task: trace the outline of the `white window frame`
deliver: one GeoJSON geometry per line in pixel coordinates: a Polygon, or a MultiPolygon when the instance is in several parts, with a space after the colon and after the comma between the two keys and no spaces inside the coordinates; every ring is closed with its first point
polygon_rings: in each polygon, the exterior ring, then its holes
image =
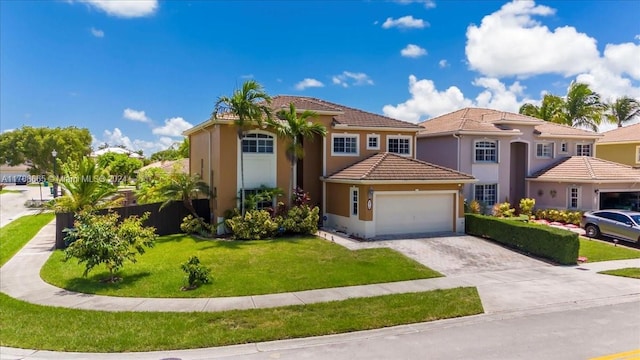
{"type": "Polygon", "coordinates": [[[560,145],[559,152],[564,154],[568,153],[568,143],[565,141],[564,141],[560,143],[560,145]]]}
{"type": "Polygon", "coordinates": [[[474,184],[473,190],[474,194],[473,193],[473,198],[482,204],[488,207],[491,207],[497,203],[498,203],[498,197],[499,185],[496,183],[484,183],[480,184],[474,184]],[[494,203],[489,203],[485,201],[485,188],[488,186],[495,186],[495,196],[494,203]],[[483,194],[482,199],[478,199],[478,189],[479,185],[483,187],[483,194]]]}
{"type": "Polygon", "coordinates": [[[337,134],[333,133],[331,137],[331,155],[334,156],[359,156],[360,145],[359,140],[360,137],[359,134],[351,134],[345,133],[341,134],[337,134]],[[336,152],[334,148],[334,139],[336,139],[337,138],[354,138],[356,143],[356,152],[354,153],[340,152],[336,152]]]}
{"type": "Polygon", "coordinates": [[[350,197],[349,201],[350,207],[350,216],[353,217],[358,217],[359,215],[359,189],[354,187],[350,189],[349,195],[350,197]]]}
{"type": "Polygon", "coordinates": [[[413,152],[412,136],[404,135],[388,135],[386,141],[387,148],[387,152],[393,153],[402,156],[408,157],[412,156],[413,152]],[[392,152],[390,149],[390,140],[397,140],[407,140],[408,142],[408,153],[402,153],[392,152]]]}
{"type": "Polygon", "coordinates": [[[273,155],[275,152],[276,138],[271,134],[261,132],[257,132],[248,132],[244,134],[242,139],[240,143],[240,149],[243,153],[248,154],[258,154],[273,155]],[[267,141],[267,140],[271,142],[271,152],[261,152],[257,151],[260,147],[259,144],[260,140],[267,141]],[[244,152],[244,144],[245,140],[255,142],[256,144],[256,152],[244,152]],[[266,136],[261,138],[260,139],[259,135],[266,136]]]}
{"type": "Polygon", "coordinates": [[[380,135],[378,134],[367,134],[366,147],[367,150],[380,150],[380,135]],[[372,139],[376,139],[376,147],[370,146],[370,140],[372,139]]]}
{"type": "Polygon", "coordinates": [[[540,142],[536,143],[536,158],[541,159],[550,159],[554,158],[554,143],[552,142],[540,142]],[[547,155],[545,155],[545,148],[548,148],[546,147],[550,147],[550,153],[547,155]],[[542,147],[542,154],[538,154],[539,147],[542,147]]]}
{"type": "Polygon", "coordinates": [[[567,189],[567,209],[579,209],[581,205],[581,187],[577,186],[569,186],[567,189]],[[575,206],[572,206],[572,201],[575,200],[575,206]],[[575,194],[574,192],[575,189],[575,194]]]}
{"type": "Polygon", "coordinates": [[[575,151],[576,156],[593,156],[593,151],[594,145],[591,143],[579,143],[577,144],[576,145],[576,153],[575,151]],[[589,147],[589,154],[587,155],[581,155],[578,149],[580,147],[584,147],[587,146],[589,147]]]}
{"type": "Polygon", "coordinates": [[[640,164],[640,146],[636,146],[636,163],[639,164],[640,164]]]}
{"type": "MultiPolygon", "coordinates": [[[[474,163],[498,163],[499,161],[499,144],[497,140],[487,139],[482,139],[480,140],[475,140],[474,142],[472,151],[473,151],[472,155],[473,157],[474,163]],[[493,160],[478,160],[477,156],[478,144],[480,143],[492,143],[496,146],[494,147],[495,153],[495,159],[493,160]]],[[[491,148],[483,148],[482,150],[486,151],[491,148]]],[[[486,152],[484,158],[486,159],[486,152]]]]}

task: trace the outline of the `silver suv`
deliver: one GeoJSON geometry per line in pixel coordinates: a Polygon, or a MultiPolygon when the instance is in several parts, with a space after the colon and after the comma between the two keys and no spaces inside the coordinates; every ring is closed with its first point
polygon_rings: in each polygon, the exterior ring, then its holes
{"type": "Polygon", "coordinates": [[[602,235],[622,240],[634,242],[640,242],[640,212],[624,210],[598,210],[600,211],[585,212],[582,217],[581,222],[581,227],[585,229],[586,236],[592,238],[596,238],[602,235]]]}

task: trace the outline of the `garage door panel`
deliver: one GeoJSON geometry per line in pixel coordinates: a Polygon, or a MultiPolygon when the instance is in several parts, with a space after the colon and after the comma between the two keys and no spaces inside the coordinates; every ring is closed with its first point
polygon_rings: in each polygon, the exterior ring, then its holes
{"type": "Polygon", "coordinates": [[[421,194],[380,194],[376,196],[375,215],[375,221],[376,235],[384,235],[434,232],[453,231],[453,194],[421,194]]]}

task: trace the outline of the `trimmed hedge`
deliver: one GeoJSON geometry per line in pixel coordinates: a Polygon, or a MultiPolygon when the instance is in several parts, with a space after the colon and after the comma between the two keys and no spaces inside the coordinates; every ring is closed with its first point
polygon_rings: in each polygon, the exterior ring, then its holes
{"type": "Polygon", "coordinates": [[[548,259],[561,264],[569,265],[576,264],[579,250],[578,234],[566,230],[545,226],[475,214],[465,214],[465,230],[467,234],[488,238],[526,253],[548,259]]]}

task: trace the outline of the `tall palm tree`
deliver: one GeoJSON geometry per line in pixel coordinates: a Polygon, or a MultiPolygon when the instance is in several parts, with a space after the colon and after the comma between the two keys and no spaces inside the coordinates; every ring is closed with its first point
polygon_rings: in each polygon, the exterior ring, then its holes
{"type": "Polygon", "coordinates": [[[624,123],[630,122],[633,118],[640,115],[640,102],[633,98],[627,96],[623,96],[623,97],[616,99],[616,101],[608,105],[608,114],[606,114],[607,119],[612,123],[617,123],[618,127],[622,127],[624,123]]]}
{"type": "Polygon", "coordinates": [[[276,114],[280,120],[270,120],[269,123],[274,129],[279,137],[285,139],[288,143],[286,150],[287,159],[289,160],[291,168],[288,196],[288,206],[291,206],[293,190],[298,185],[294,183],[295,173],[295,165],[299,159],[304,158],[304,149],[301,142],[302,138],[313,139],[314,135],[326,136],[327,130],[323,124],[311,122],[310,119],[317,117],[317,113],[312,111],[306,110],[299,114],[297,112],[294,104],[290,102],[289,111],[281,110],[276,114]]]}
{"type": "MultiPolygon", "coordinates": [[[[271,110],[269,106],[271,103],[271,97],[267,94],[259,83],[253,80],[246,80],[240,89],[236,89],[231,96],[222,96],[216,101],[212,115],[214,119],[218,119],[222,115],[232,115],[234,118],[234,125],[237,131],[238,140],[241,144],[244,137],[245,132],[254,126],[261,125],[264,120],[271,118],[271,110]]],[[[241,145],[240,165],[241,181],[241,189],[240,193],[241,207],[241,212],[243,215],[245,211],[244,200],[244,156],[241,145]]]]}
{"type": "Polygon", "coordinates": [[[192,176],[180,171],[173,171],[169,177],[169,181],[162,183],[159,187],[159,193],[161,193],[166,200],[161,206],[160,209],[162,209],[173,201],[182,201],[187,210],[196,218],[200,218],[193,205],[193,199],[197,198],[202,194],[206,195],[209,194],[210,188],[197,174],[192,176]]]}
{"type": "Polygon", "coordinates": [[[530,103],[526,103],[520,107],[519,112],[521,114],[534,117],[551,122],[562,123],[563,119],[562,113],[564,104],[564,102],[562,98],[558,96],[550,94],[545,94],[539,107],[530,103]]]}
{"type": "Polygon", "coordinates": [[[111,178],[107,170],[99,167],[93,159],[85,157],[79,162],[66,164],[62,170],[63,175],[61,183],[65,192],[64,196],[55,198],[51,205],[55,212],[75,212],[89,207],[95,209],[111,207],[119,205],[122,200],[113,197],[117,192],[117,187],[110,182],[111,178]]]}
{"type": "Polygon", "coordinates": [[[603,113],[606,107],[601,101],[599,94],[591,90],[587,84],[582,83],[572,82],[568,90],[565,102],[565,118],[566,124],[575,127],[585,127],[597,132],[602,118],[603,113]]]}

